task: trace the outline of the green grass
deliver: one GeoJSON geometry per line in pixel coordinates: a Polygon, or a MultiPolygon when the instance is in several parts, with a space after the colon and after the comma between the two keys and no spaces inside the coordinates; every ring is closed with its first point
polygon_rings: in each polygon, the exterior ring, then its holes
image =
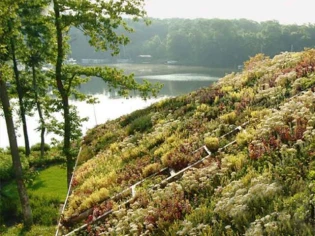
{"type": "Polygon", "coordinates": [[[43,226],[43,228],[39,226],[34,227],[35,232],[32,229],[33,234],[29,232],[26,234],[22,231],[20,224],[15,225],[22,219],[21,208],[16,183],[14,180],[5,185],[1,191],[5,198],[2,204],[4,208],[2,213],[5,218],[6,224],[10,225],[15,224],[13,227],[0,226],[0,236],[6,231],[6,235],[50,235],[49,231],[54,231],[50,226],[56,225],[59,215],[58,211],[61,203],[63,203],[67,193],[66,170],[63,166],[56,165],[40,171],[38,175],[32,175],[35,180],[31,183],[27,184],[28,195],[30,196],[30,201],[33,213],[34,223],[43,226]],[[39,233],[43,230],[46,232],[39,233]],[[12,233],[17,232],[19,233],[12,233]]]}
{"type": "Polygon", "coordinates": [[[0,233],[1,236],[39,236],[50,235],[54,235],[56,231],[56,227],[54,226],[38,226],[34,225],[31,230],[27,232],[23,231],[23,225],[21,224],[16,225],[16,226],[8,228],[6,232],[2,233],[2,234],[0,233]]]}
{"type": "MultiPolygon", "coordinates": [[[[49,196],[57,197],[62,204],[66,196],[67,191],[66,174],[66,168],[56,165],[43,170],[39,172],[39,175],[35,179],[33,183],[27,186],[28,193],[33,195],[42,196],[49,196]]],[[[7,196],[14,198],[14,197],[18,198],[16,182],[13,179],[11,182],[4,186],[2,192],[7,196]]]]}
{"type": "Polygon", "coordinates": [[[28,185],[28,189],[31,194],[45,196],[54,196],[59,198],[60,202],[63,202],[66,196],[67,191],[66,174],[66,170],[65,168],[60,166],[61,165],[57,165],[48,168],[42,171],[40,171],[39,175],[35,178],[34,182],[29,186],[28,185]]]}

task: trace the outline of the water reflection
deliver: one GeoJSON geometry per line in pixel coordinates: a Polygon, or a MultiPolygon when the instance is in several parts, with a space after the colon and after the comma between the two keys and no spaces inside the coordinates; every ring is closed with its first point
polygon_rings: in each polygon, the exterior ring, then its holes
{"type": "MultiPolygon", "coordinates": [[[[160,83],[164,85],[160,92],[159,91],[158,97],[172,96],[176,96],[188,93],[197,89],[211,85],[214,82],[218,80],[218,77],[214,77],[209,75],[197,74],[170,74],[166,75],[159,75],[137,76],[135,77],[136,81],[140,83],[145,79],[152,83],[160,83]]],[[[119,96],[116,90],[109,90],[108,86],[102,79],[98,78],[93,78],[86,84],[80,86],[80,91],[86,94],[102,94],[111,98],[118,98],[119,96]]],[[[137,96],[136,91],[131,95],[137,96]]]]}

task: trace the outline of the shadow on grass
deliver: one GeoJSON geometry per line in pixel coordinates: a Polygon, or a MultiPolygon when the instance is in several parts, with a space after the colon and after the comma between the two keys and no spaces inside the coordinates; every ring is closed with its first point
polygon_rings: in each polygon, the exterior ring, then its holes
{"type": "Polygon", "coordinates": [[[43,183],[45,182],[41,180],[37,180],[27,188],[31,189],[29,190],[34,190],[34,191],[44,187],[47,185],[43,183]]]}

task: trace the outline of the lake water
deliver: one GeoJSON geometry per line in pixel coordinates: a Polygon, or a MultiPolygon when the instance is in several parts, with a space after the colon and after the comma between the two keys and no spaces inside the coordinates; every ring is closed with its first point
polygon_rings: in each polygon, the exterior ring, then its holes
{"type": "MultiPolygon", "coordinates": [[[[155,102],[165,98],[185,94],[198,89],[209,85],[218,80],[218,78],[224,75],[228,71],[215,71],[207,68],[201,67],[175,66],[139,64],[139,65],[120,64],[115,66],[124,69],[126,73],[134,73],[136,80],[140,82],[141,80],[146,79],[151,82],[160,82],[164,85],[157,98],[152,98],[145,101],[135,94],[132,98],[127,99],[119,97],[115,91],[109,91],[105,83],[100,79],[94,78],[86,84],[82,85],[80,89],[83,93],[92,94],[99,99],[99,103],[93,105],[75,101],[70,102],[77,106],[81,117],[88,117],[90,120],[84,123],[82,129],[83,133],[98,124],[104,123],[108,120],[117,118],[120,116],[145,107],[155,102]]],[[[37,117],[27,117],[30,143],[32,145],[40,141],[39,135],[35,130],[39,123],[37,117]]],[[[0,116],[0,147],[8,147],[8,142],[4,118],[0,116]]],[[[23,146],[24,144],[21,128],[18,128],[18,145],[23,146]]],[[[54,136],[48,134],[46,138],[47,142],[54,136]]]]}

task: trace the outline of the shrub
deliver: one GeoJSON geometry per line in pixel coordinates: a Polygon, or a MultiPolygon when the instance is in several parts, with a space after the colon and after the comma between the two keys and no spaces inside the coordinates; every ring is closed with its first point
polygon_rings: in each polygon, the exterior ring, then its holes
{"type": "Polygon", "coordinates": [[[161,161],[164,166],[172,168],[177,171],[178,170],[180,170],[186,167],[187,167],[191,160],[189,155],[182,153],[175,152],[171,152],[163,156],[162,157],[161,161]]]}
{"type": "Polygon", "coordinates": [[[3,180],[7,180],[12,178],[13,177],[13,173],[12,160],[11,156],[6,154],[1,153],[0,156],[0,181],[3,180]]]}
{"type": "Polygon", "coordinates": [[[27,159],[29,163],[30,166],[35,167],[41,167],[54,164],[64,163],[65,161],[65,157],[63,156],[62,155],[60,150],[56,148],[52,148],[46,153],[44,157],[41,158],[38,153],[35,152],[30,155],[27,159]]]}
{"type": "MultiPolygon", "coordinates": [[[[31,151],[41,151],[41,143],[37,143],[32,146],[31,147],[31,151]]],[[[49,151],[50,149],[50,145],[45,143],[44,146],[44,151],[49,151]]]]}
{"type": "Polygon", "coordinates": [[[219,139],[216,137],[206,137],[204,140],[204,142],[207,148],[212,152],[216,152],[219,148],[219,139]]]}
{"type": "Polygon", "coordinates": [[[7,221],[11,219],[15,219],[20,218],[22,217],[22,213],[19,200],[17,195],[17,191],[15,185],[12,185],[14,186],[10,190],[4,191],[3,189],[0,193],[0,225],[4,224],[7,221]]]}
{"type": "Polygon", "coordinates": [[[54,225],[57,223],[59,206],[59,201],[58,197],[50,196],[31,195],[30,198],[30,202],[32,210],[34,223],[36,224],[50,226],[50,225],[54,225]]]}
{"type": "MultiPolygon", "coordinates": [[[[0,153],[0,181],[3,180],[9,180],[14,177],[14,172],[13,168],[12,159],[11,155],[3,153],[0,153]]],[[[21,160],[22,168],[24,171],[29,169],[29,163],[27,159],[23,156],[21,154],[21,160]]]]}

